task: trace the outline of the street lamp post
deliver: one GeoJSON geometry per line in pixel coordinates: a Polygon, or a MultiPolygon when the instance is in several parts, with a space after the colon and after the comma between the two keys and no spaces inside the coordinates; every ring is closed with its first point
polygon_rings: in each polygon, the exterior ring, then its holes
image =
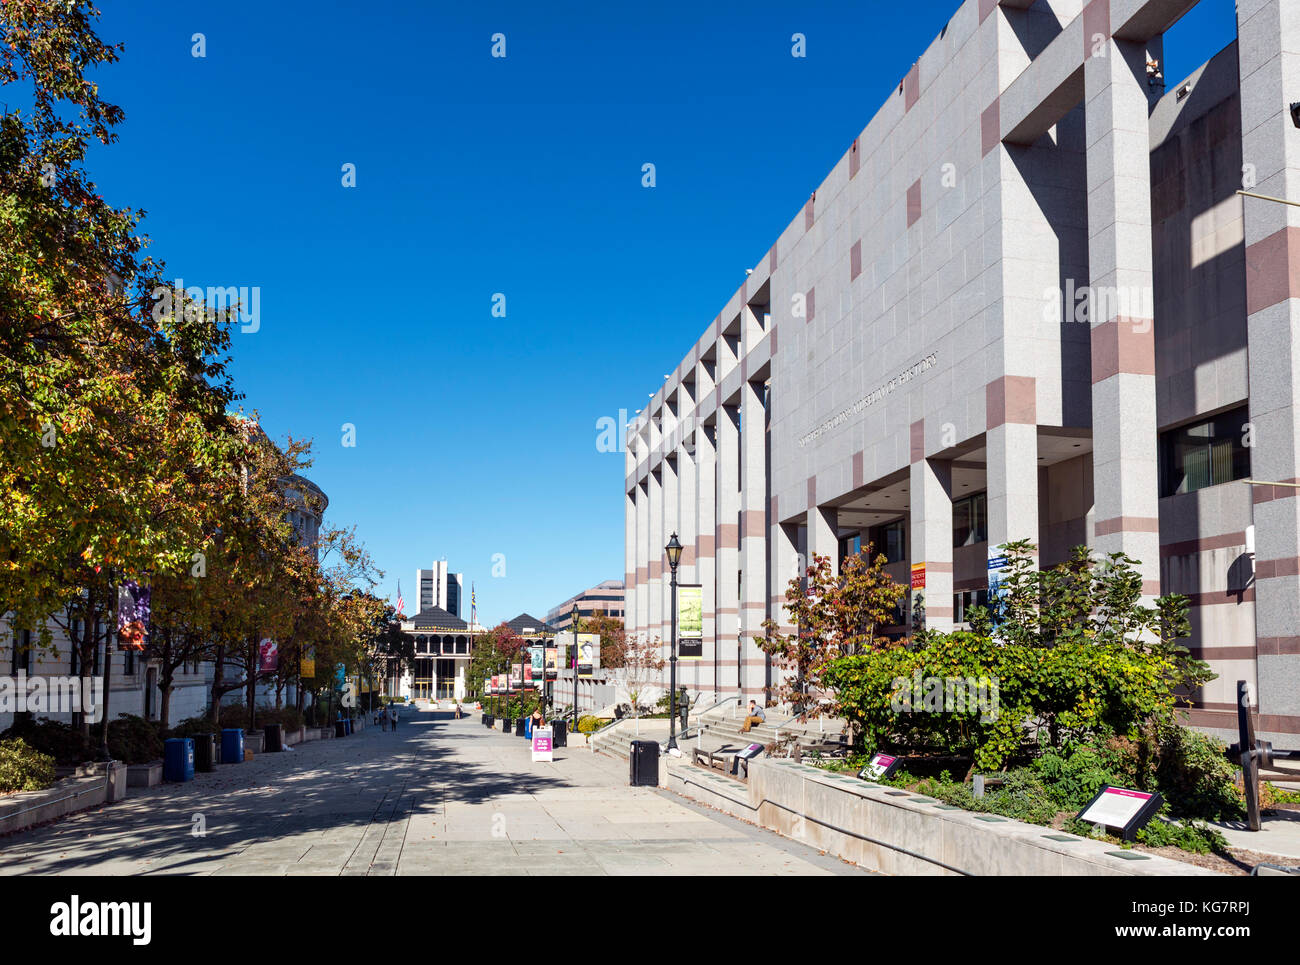
{"type": "Polygon", "coordinates": [[[667,749],[671,751],[677,747],[676,738],[676,675],[678,622],[677,605],[677,584],[676,575],[683,548],[674,531],[665,549],[671,570],[671,621],[670,662],[670,731],[667,749]]]}
{"type": "Polygon", "coordinates": [[[573,733],[577,734],[578,716],[578,636],[579,607],[575,599],[571,612],[571,631],[573,646],[573,660],[572,664],[574,677],[573,733]]]}

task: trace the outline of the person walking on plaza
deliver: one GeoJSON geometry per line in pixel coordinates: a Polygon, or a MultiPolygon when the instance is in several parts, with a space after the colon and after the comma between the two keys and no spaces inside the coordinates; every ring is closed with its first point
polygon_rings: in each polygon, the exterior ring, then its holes
{"type": "Polygon", "coordinates": [[[379,722],[383,731],[387,732],[389,723],[388,716],[388,710],[386,706],[379,711],[379,722]]]}
{"type": "Polygon", "coordinates": [[[762,725],[765,721],[765,714],[762,708],[758,706],[754,700],[749,701],[749,711],[742,727],[742,732],[748,733],[752,726],[762,725]]]}
{"type": "Polygon", "coordinates": [[[391,727],[394,732],[396,731],[398,720],[398,712],[396,706],[396,705],[389,704],[389,710],[391,727]]]}

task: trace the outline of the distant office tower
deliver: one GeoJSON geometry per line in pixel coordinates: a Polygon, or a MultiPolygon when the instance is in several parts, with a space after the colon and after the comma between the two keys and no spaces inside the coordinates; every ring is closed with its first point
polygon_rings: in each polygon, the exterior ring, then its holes
{"type": "Polygon", "coordinates": [[[602,612],[607,616],[622,619],[624,615],[624,580],[607,580],[570,598],[548,611],[547,624],[558,631],[568,629],[572,621],[571,614],[574,602],[578,604],[580,618],[592,617],[596,612],[602,612]]]}
{"type": "Polygon", "coordinates": [[[447,562],[443,561],[435,561],[432,569],[418,569],[416,578],[418,611],[436,606],[459,618],[463,591],[463,575],[459,573],[448,573],[447,562]]]}

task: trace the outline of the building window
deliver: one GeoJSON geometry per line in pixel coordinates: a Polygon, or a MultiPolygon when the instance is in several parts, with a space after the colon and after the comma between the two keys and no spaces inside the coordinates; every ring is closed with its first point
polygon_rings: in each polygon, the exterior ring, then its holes
{"type": "Polygon", "coordinates": [[[124,667],[123,672],[125,676],[130,676],[136,674],[136,658],[137,652],[133,649],[128,649],[124,651],[124,667]]]}
{"type": "Polygon", "coordinates": [[[981,492],[953,502],[953,546],[958,547],[974,545],[987,540],[987,498],[986,493],[981,492]]]}
{"type": "Polygon", "coordinates": [[[988,589],[960,591],[953,595],[953,618],[955,624],[969,624],[969,611],[974,607],[988,607],[988,589]]]}
{"type": "Polygon", "coordinates": [[[889,563],[900,562],[908,558],[904,520],[898,520],[879,527],[874,531],[872,540],[874,551],[878,554],[883,554],[889,563]]]}
{"type": "Polygon", "coordinates": [[[1242,406],[1211,418],[1166,431],[1160,435],[1161,497],[1193,492],[1211,486],[1250,477],[1250,456],[1244,438],[1249,417],[1248,407],[1242,406]]]}
{"type": "Polygon", "coordinates": [[[862,550],[862,543],[860,533],[838,539],[839,546],[838,561],[840,568],[842,568],[845,560],[851,556],[859,554],[862,550]]]}

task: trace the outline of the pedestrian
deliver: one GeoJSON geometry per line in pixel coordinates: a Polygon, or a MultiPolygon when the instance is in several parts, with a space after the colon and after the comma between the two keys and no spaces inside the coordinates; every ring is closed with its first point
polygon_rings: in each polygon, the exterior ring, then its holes
{"type": "Polygon", "coordinates": [[[391,727],[394,732],[396,731],[398,720],[398,713],[396,705],[389,705],[389,712],[391,716],[391,727]]]}

